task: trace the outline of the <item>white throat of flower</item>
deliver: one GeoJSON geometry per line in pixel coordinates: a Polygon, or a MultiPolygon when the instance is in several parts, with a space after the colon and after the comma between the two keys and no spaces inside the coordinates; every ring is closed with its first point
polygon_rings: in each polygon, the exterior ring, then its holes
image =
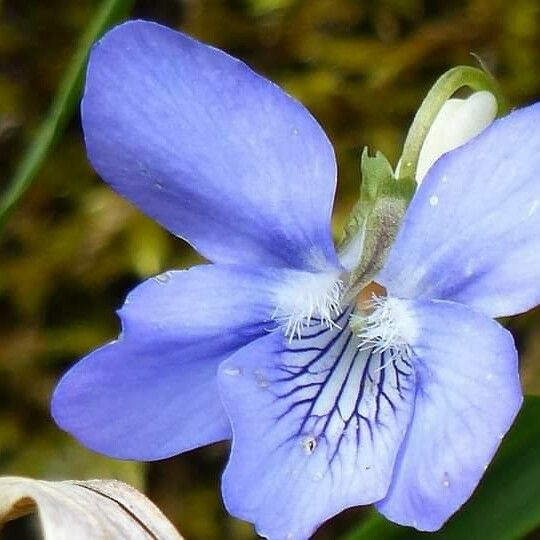
{"type": "Polygon", "coordinates": [[[314,324],[319,324],[327,328],[337,327],[335,320],[342,311],[343,282],[339,272],[319,273],[291,272],[290,279],[280,284],[275,293],[275,303],[276,307],[272,318],[281,324],[286,335],[291,340],[295,338],[301,338],[303,329],[314,324]]]}
{"type": "Polygon", "coordinates": [[[410,354],[410,344],[413,340],[416,333],[416,327],[403,302],[398,299],[390,297],[373,295],[370,301],[361,307],[360,311],[353,314],[350,319],[351,330],[361,341],[360,348],[373,349],[377,353],[383,353],[390,349],[399,354],[410,354]]]}

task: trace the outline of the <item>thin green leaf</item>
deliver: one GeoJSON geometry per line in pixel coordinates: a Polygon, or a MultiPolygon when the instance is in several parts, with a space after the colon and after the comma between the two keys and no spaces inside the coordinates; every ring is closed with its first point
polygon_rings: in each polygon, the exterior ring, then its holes
{"type": "Polygon", "coordinates": [[[64,130],[72,115],[80,97],[81,90],[88,54],[93,43],[112,25],[128,15],[135,0],[104,0],[86,29],[61,82],[50,109],[45,119],[16,169],[12,180],[7,190],[0,201],[0,230],[3,228],[10,214],[34,180],[43,162],[64,130]]]}
{"type": "Polygon", "coordinates": [[[472,498],[447,524],[444,528],[436,533],[420,533],[406,527],[399,527],[387,521],[375,512],[355,530],[347,536],[345,540],[412,540],[416,539],[445,540],[483,540],[487,538],[497,538],[497,540],[515,540],[523,538],[540,525],[540,421],[540,397],[528,396],[518,419],[503,443],[492,465],[472,498]]]}

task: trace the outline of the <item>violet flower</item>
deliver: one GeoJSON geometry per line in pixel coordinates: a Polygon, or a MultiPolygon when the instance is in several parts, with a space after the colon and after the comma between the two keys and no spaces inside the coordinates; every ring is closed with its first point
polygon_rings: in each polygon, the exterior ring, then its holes
{"type": "Polygon", "coordinates": [[[438,529],[471,495],[521,406],[522,399],[514,339],[492,318],[524,312],[540,302],[540,105],[524,108],[496,121],[466,145],[443,156],[431,167],[410,205],[383,270],[376,280],[387,292],[374,298],[354,332],[349,321],[358,300],[346,298],[347,272],[333,245],[330,223],[336,179],[334,152],[322,129],[302,105],[236,59],[163,26],[140,21],[123,24],[110,32],[93,48],[81,111],[89,159],[96,170],[112,187],[176,235],[188,241],[212,263],[165,273],[145,282],[131,292],[119,313],[122,323],[121,337],[86,356],[61,379],[51,403],[55,421],[92,450],[123,459],[159,460],[211,442],[232,438],[231,456],[223,477],[223,497],[231,514],[254,523],[260,535],[276,540],[308,538],[323,521],[347,507],[372,503],[390,520],[427,531],[438,529]]]}

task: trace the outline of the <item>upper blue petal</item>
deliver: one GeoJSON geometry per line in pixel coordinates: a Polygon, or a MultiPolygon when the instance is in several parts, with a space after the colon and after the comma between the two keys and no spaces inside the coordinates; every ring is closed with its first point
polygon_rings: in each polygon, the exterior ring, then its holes
{"type": "Polygon", "coordinates": [[[493,317],[514,314],[528,310],[540,301],[540,103],[514,112],[506,117],[496,121],[479,136],[460,148],[443,156],[431,169],[411,203],[386,265],[378,280],[394,295],[410,298],[445,299],[464,303],[493,317]]]}
{"type": "Polygon", "coordinates": [[[330,223],[336,178],[336,165],[332,147],[319,125],[304,107],[272,83],[256,74],[243,63],[216,49],[155,23],[136,21],[123,24],[110,31],[92,50],[82,106],[82,120],[89,158],[97,172],[116,190],[175,234],[184,238],[210,260],[223,263],[251,263],[309,270],[321,270],[338,264],[331,237],[330,223]]]}
{"type": "Polygon", "coordinates": [[[77,364],[62,378],[53,395],[52,412],[57,423],[93,450],[118,458],[146,460],[161,459],[198,446],[230,437],[230,426],[219,396],[217,381],[217,366],[230,354],[256,338],[263,336],[273,327],[272,316],[275,307],[273,299],[275,284],[280,281],[280,271],[236,266],[207,265],[195,267],[187,271],[169,272],[145,282],[131,292],[119,313],[122,320],[123,332],[118,340],[91,353],[77,364]]]}
{"type": "Polygon", "coordinates": [[[471,495],[519,410],[522,400],[516,352],[512,336],[496,322],[462,305],[442,301],[404,301],[416,331],[410,345],[416,358],[417,389],[413,418],[396,463],[393,480],[386,498],[376,506],[391,521],[428,531],[437,530],[471,495]]]}
{"type": "Polygon", "coordinates": [[[306,540],[322,522],[349,506],[372,503],[384,497],[388,489],[395,460],[412,414],[415,384],[414,368],[409,360],[390,351],[382,354],[358,347],[362,343],[351,332],[347,324],[349,310],[334,322],[344,329],[313,326],[304,330],[302,339],[290,341],[278,332],[251,343],[220,365],[219,380],[223,400],[233,427],[233,442],[230,459],[223,477],[223,494],[226,506],[233,515],[254,522],[258,533],[273,540],[306,540]]]}

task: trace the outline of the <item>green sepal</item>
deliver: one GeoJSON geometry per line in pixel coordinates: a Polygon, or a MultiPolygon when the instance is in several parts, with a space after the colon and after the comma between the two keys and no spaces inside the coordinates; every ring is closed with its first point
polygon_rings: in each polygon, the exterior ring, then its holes
{"type": "Polygon", "coordinates": [[[385,156],[380,151],[371,157],[365,147],[361,159],[362,180],[360,198],[350,215],[340,246],[340,252],[343,253],[357,245],[359,249],[358,260],[351,273],[348,291],[353,296],[372,280],[381,269],[396,236],[402,219],[416,188],[416,182],[411,178],[395,178],[394,171],[385,156]]]}

